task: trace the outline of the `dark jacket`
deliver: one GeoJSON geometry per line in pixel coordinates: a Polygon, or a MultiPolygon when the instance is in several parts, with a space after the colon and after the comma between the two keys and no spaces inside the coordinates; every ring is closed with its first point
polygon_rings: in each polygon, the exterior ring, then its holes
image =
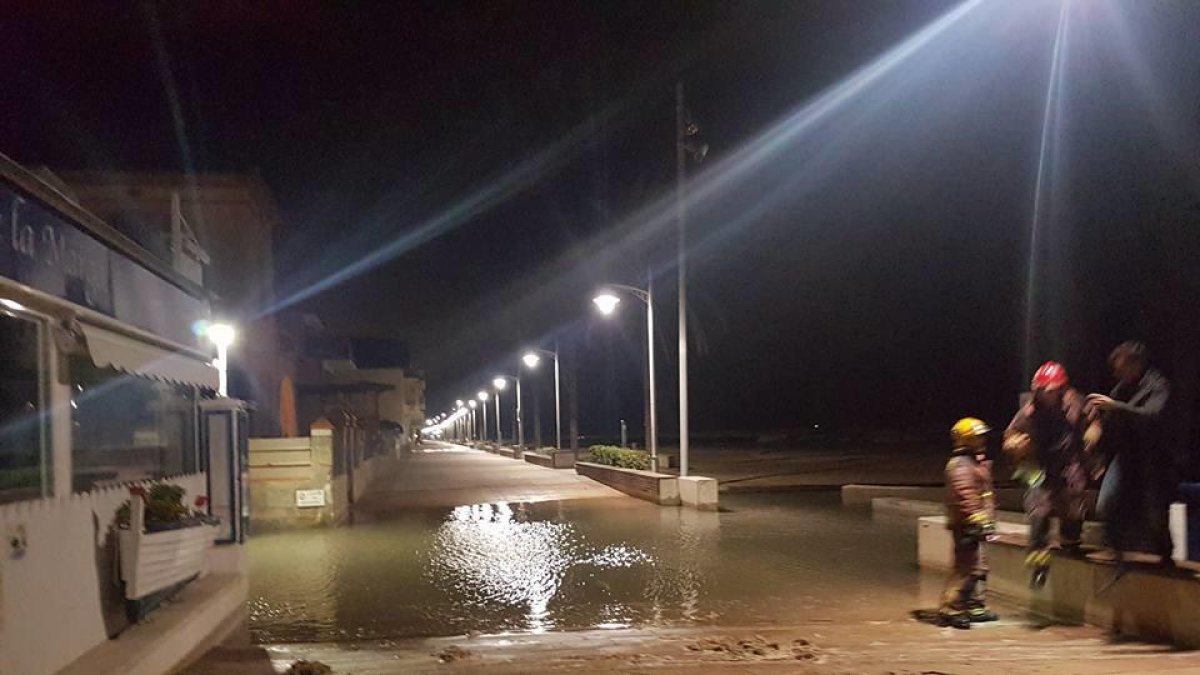
{"type": "Polygon", "coordinates": [[[1115,407],[1105,412],[1103,419],[1104,432],[1103,447],[1106,454],[1127,457],[1129,461],[1143,461],[1155,464],[1169,465],[1172,456],[1168,447],[1165,421],[1170,397],[1169,383],[1161,373],[1154,369],[1148,369],[1136,385],[1117,384],[1109,396],[1116,401],[1115,407]]]}
{"type": "Polygon", "coordinates": [[[1043,410],[1036,407],[1032,401],[1021,407],[1008,427],[1008,432],[1018,432],[1028,434],[1033,444],[1032,459],[1042,468],[1056,475],[1066,466],[1084,461],[1083,434],[1089,424],[1084,411],[1084,398],[1075,388],[1068,388],[1064,393],[1060,410],[1043,410]]]}

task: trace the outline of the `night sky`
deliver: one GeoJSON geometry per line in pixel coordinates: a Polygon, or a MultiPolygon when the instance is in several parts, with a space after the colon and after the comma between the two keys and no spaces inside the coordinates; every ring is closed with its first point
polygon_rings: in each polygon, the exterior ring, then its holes
{"type": "MultiPolygon", "coordinates": [[[[404,336],[428,378],[431,413],[514,367],[522,345],[560,343],[566,365],[578,374],[582,432],[613,435],[621,416],[641,426],[644,331],[641,308],[630,298],[613,320],[596,317],[588,300],[603,281],[644,285],[648,269],[656,276],[662,432],[674,433],[674,83],[685,81],[690,115],[711,150],[703,163],[690,166],[693,429],[705,431],[835,428],[939,428],[968,413],[1006,422],[1032,362],[1062,358],[1083,390],[1108,387],[1102,358],[1116,342],[1134,337],[1150,343],[1190,407],[1196,406],[1200,308],[1200,2],[1072,1],[1062,35],[1058,0],[1015,0],[971,6],[945,0],[772,2],[272,3],[201,2],[107,3],[9,10],[3,19],[0,150],[27,164],[66,169],[259,171],[278,199],[285,225],[277,238],[277,310],[316,310],[331,326],[404,336]],[[884,69],[876,59],[950,11],[962,16],[884,69]],[[1035,200],[1039,205],[1032,350],[1026,350],[1027,278],[1035,200]],[[859,71],[863,86],[830,92],[859,71]]],[[[539,394],[548,432],[552,395],[544,376],[539,394]]]]}

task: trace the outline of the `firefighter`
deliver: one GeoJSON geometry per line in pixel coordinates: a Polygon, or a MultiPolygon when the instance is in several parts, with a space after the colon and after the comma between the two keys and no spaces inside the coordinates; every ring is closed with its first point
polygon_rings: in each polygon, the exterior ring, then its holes
{"type": "Polygon", "coordinates": [[[1021,407],[1005,432],[1004,449],[1018,463],[1016,478],[1026,486],[1025,509],[1030,528],[1026,565],[1031,568],[1031,587],[1037,590],[1046,584],[1051,556],[1050,519],[1057,516],[1059,522],[1060,547],[1066,554],[1079,555],[1083,522],[1086,512],[1085,492],[1089,476],[1088,457],[1099,436],[1099,424],[1089,421],[1085,413],[1083,396],[1070,386],[1067,372],[1061,364],[1051,361],[1038,368],[1032,379],[1032,395],[1030,401],[1021,407]]]}
{"type": "Polygon", "coordinates": [[[954,562],[941,599],[938,615],[940,625],[969,630],[973,622],[993,621],[998,618],[985,604],[985,586],[988,570],[983,544],[995,534],[995,510],[992,483],[992,462],[986,458],[988,426],[977,418],[964,418],[951,427],[952,455],[946,466],[946,485],[947,527],[952,533],[954,562]]]}

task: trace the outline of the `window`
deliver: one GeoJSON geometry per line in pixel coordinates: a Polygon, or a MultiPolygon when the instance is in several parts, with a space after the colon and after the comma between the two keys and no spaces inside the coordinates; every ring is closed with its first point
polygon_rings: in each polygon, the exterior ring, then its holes
{"type": "Polygon", "coordinates": [[[0,309],[0,503],[42,497],[49,488],[48,473],[48,433],[46,421],[44,358],[41,324],[0,309]]]}
{"type": "Polygon", "coordinates": [[[77,361],[72,364],[72,433],[73,485],[75,491],[85,491],[95,486],[197,472],[197,396],[195,387],[162,382],[77,361]]]}

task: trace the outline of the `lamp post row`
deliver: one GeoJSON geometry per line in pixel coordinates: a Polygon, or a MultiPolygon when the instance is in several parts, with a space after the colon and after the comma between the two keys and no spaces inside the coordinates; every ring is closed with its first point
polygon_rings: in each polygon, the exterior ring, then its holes
{"type": "MultiPolygon", "coordinates": [[[[700,143],[698,136],[699,128],[688,119],[683,83],[676,85],[675,98],[676,199],[678,300],[678,353],[680,476],[688,476],[689,463],[688,336],[686,297],[686,225],[687,221],[686,200],[686,168],[689,157],[697,162],[703,160],[709,150],[707,144],[700,143]]],[[[645,290],[630,286],[612,284],[611,289],[624,291],[645,302],[647,309],[647,392],[649,412],[648,446],[652,457],[657,457],[657,428],[652,284],[649,279],[645,290]]],[[[555,377],[556,446],[561,450],[561,408],[559,359],[557,349],[553,351],[540,349],[526,353],[522,360],[533,369],[540,359],[539,352],[554,357],[555,377]]],[[[613,292],[604,292],[593,300],[603,314],[612,314],[620,300],[613,292]]],[[[524,445],[520,407],[520,380],[518,376],[517,387],[516,424],[520,445],[524,445]]],[[[497,438],[500,438],[499,390],[504,387],[497,386],[497,438]]]]}

